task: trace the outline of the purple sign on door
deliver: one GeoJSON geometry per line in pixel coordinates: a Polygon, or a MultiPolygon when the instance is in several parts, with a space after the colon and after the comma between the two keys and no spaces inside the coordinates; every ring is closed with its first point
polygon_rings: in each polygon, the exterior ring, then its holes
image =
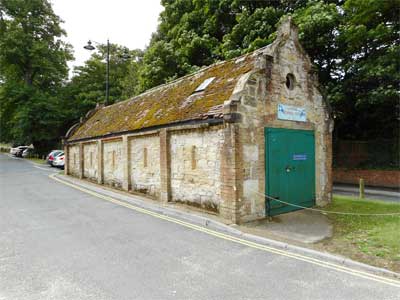
{"type": "Polygon", "coordinates": [[[303,160],[307,160],[307,154],[293,154],[293,160],[297,161],[301,160],[305,161],[303,160]]]}

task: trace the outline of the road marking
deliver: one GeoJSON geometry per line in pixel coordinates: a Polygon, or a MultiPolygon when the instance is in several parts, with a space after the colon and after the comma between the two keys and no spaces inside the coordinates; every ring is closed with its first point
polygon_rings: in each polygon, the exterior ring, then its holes
{"type": "Polygon", "coordinates": [[[353,269],[333,263],[328,262],[299,254],[289,252],[289,251],[277,249],[272,247],[246,240],[196,225],[171,217],[145,209],[136,206],[123,201],[118,200],[108,196],[103,195],[65,181],[55,177],[56,174],[52,174],[48,176],[54,180],[78,190],[104,200],[129,209],[180,225],[222,239],[230,241],[263,251],[272,253],[287,257],[306,262],[320,266],[352,275],[358,277],[371,280],[400,288],[400,281],[393,279],[380,276],[370,273],[353,269]]]}
{"type": "Polygon", "coordinates": [[[35,168],[47,171],[53,172],[57,172],[57,170],[50,169],[48,168],[44,168],[34,165],[32,166],[35,167],[35,168]]]}

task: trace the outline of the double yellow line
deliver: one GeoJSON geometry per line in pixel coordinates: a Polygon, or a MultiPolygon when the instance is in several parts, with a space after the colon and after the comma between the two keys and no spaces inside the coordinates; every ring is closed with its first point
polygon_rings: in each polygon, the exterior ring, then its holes
{"type": "Polygon", "coordinates": [[[226,234],[193,224],[171,217],[164,215],[142,208],[136,206],[86,189],[62,180],[56,177],[56,174],[52,174],[48,176],[54,180],[90,195],[129,209],[145,214],[192,229],[221,239],[226,240],[263,251],[276,254],[287,257],[306,262],[326,268],[345,273],[355,276],[400,288],[400,281],[393,279],[380,276],[370,273],[353,269],[333,263],[302,255],[260,244],[226,234]]]}

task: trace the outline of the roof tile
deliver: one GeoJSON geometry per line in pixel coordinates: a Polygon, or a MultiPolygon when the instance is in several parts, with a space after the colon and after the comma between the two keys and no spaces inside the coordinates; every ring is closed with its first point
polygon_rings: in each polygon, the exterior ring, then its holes
{"type": "Polygon", "coordinates": [[[239,78],[253,68],[252,55],[246,55],[241,58],[218,63],[176,80],[168,84],[162,85],[152,89],[131,99],[100,108],[78,127],[68,139],[73,140],[88,138],[109,134],[142,129],[148,127],[163,125],[176,122],[209,118],[221,118],[223,102],[229,99],[239,78]],[[207,79],[212,77],[216,77],[204,90],[193,94],[197,87],[207,79]]]}

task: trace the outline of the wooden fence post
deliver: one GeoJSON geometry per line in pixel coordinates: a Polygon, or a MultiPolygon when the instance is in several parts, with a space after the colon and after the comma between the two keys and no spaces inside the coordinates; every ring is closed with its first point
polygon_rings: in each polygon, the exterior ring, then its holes
{"type": "Polygon", "coordinates": [[[359,180],[359,198],[363,199],[365,197],[365,193],[364,180],[365,179],[361,178],[359,180]]]}

